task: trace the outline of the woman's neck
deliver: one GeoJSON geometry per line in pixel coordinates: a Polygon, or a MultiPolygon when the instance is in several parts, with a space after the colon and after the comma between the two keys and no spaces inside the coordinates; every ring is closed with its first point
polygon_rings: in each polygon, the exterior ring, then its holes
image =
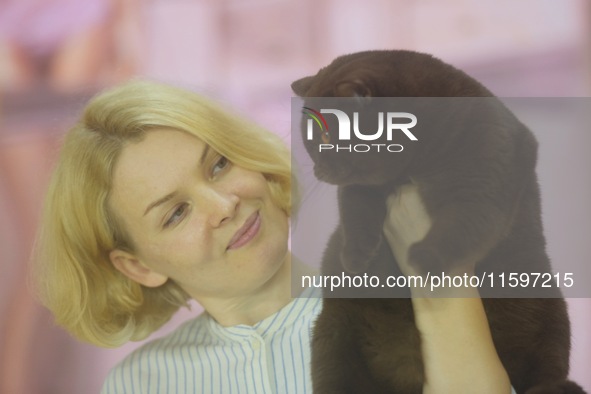
{"type": "Polygon", "coordinates": [[[224,299],[214,298],[198,299],[198,301],[211,316],[222,326],[253,325],[277,312],[290,302],[293,296],[298,296],[302,289],[293,287],[296,294],[292,294],[292,274],[296,277],[303,275],[313,274],[312,270],[297,259],[292,257],[291,253],[287,255],[285,263],[281,266],[274,276],[258,289],[254,289],[249,295],[224,299]]]}

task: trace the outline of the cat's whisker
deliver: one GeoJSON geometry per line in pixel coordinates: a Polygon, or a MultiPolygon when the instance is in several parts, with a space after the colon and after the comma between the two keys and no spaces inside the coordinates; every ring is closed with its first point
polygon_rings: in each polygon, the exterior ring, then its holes
{"type": "Polygon", "coordinates": [[[303,194],[301,204],[303,205],[307,203],[309,199],[314,197],[314,195],[317,191],[320,186],[320,182],[313,182],[311,186],[306,189],[303,194]]]}

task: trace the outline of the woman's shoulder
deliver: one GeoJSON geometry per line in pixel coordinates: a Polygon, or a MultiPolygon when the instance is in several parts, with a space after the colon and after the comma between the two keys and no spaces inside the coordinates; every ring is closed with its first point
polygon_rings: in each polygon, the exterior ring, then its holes
{"type": "Polygon", "coordinates": [[[177,368],[189,362],[193,363],[197,361],[192,355],[193,349],[204,345],[211,341],[208,326],[210,317],[205,312],[198,316],[182,324],[171,332],[161,337],[150,340],[133,351],[111,369],[105,381],[101,394],[127,392],[139,392],[146,393],[150,392],[150,384],[160,385],[159,378],[177,374],[177,368]]]}

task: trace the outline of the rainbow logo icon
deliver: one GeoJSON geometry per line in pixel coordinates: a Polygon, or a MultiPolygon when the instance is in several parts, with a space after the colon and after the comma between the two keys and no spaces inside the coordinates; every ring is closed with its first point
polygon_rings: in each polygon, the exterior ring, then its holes
{"type": "Polygon", "coordinates": [[[325,143],[330,143],[330,136],[327,123],[325,119],[321,113],[311,108],[304,106],[302,112],[310,117],[312,119],[308,119],[307,136],[307,140],[312,140],[313,129],[313,125],[312,121],[316,122],[320,129],[322,141],[325,143]]]}

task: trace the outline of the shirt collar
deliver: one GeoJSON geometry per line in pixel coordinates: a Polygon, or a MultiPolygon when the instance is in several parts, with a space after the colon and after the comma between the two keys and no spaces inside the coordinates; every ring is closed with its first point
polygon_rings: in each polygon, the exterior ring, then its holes
{"type": "Polygon", "coordinates": [[[208,327],[212,335],[221,339],[238,340],[244,340],[254,335],[264,338],[271,336],[285,328],[291,326],[298,320],[315,318],[322,304],[321,292],[315,288],[307,288],[298,297],[293,299],[285,306],[275,313],[260,321],[252,326],[242,324],[228,327],[224,327],[219,324],[209,315],[207,315],[208,327]]]}

